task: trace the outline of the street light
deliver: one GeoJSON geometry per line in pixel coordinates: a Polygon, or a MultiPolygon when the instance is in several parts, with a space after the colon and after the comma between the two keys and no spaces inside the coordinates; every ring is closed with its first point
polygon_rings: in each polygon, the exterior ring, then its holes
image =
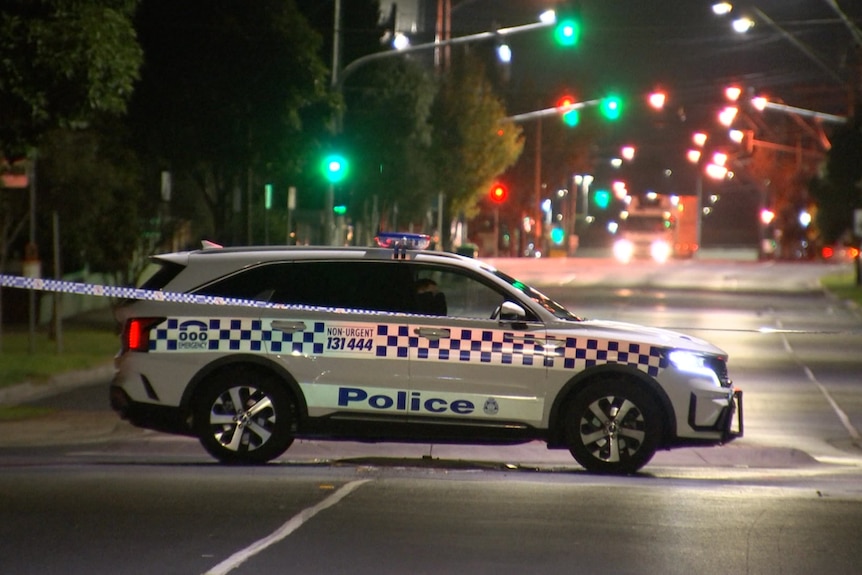
{"type": "MultiPolygon", "coordinates": [[[[845,84],[845,80],[820,58],[815,52],[789,32],[779,25],[769,16],[755,5],[746,6],[746,11],[750,12],[755,17],[745,16],[735,18],[732,22],[733,29],[738,33],[744,33],[750,31],[755,25],[758,20],[765,23],[800,51],[823,71],[839,84],[845,84]]],[[[731,2],[719,2],[712,5],[712,12],[718,16],[727,16],[735,10],[731,2]]]]}

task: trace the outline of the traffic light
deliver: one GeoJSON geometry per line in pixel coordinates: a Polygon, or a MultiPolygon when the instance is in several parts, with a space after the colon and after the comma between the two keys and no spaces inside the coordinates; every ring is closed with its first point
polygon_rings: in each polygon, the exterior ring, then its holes
{"type": "Polygon", "coordinates": [[[503,202],[507,199],[508,195],[508,190],[503,184],[499,183],[495,183],[490,190],[490,197],[491,201],[498,204],[503,202]]]}
{"type": "Polygon", "coordinates": [[[556,8],[556,23],[554,29],[554,38],[556,43],[561,46],[566,47],[574,46],[578,43],[581,29],[579,11],[568,2],[556,8]]]}
{"type": "Polygon", "coordinates": [[[597,207],[602,210],[606,210],[610,205],[611,195],[609,191],[604,189],[597,189],[594,193],[594,202],[597,207]]]}
{"type": "Polygon", "coordinates": [[[265,192],[264,196],[265,210],[269,210],[272,208],[273,188],[272,184],[265,184],[265,192]]]}
{"type": "Polygon", "coordinates": [[[330,154],[324,158],[321,164],[321,170],[326,180],[333,184],[343,181],[347,176],[349,165],[345,157],[338,154],[330,154]]]}
{"type": "Polygon", "coordinates": [[[579,110],[571,107],[576,103],[573,97],[568,95],[562,97],[557,103],[557,110],[560,112],[563,123],[570,127],[574,127],[578,125],[579,121],[579,110]]]}
{"type": "Polygon", "coordinates": [[[615,121],[621,116],[622,110],[622,100],[617,96],[611,95],[602,99],[599,104],[601,114],[608,120],[615,121]]]}
{"type": "Polygon", "coordinates": [[[553,244],[557,246],[562,245],[565,239],[565,231],[563,228],[554,226],[550,232],[550,238],[553,244]]]}

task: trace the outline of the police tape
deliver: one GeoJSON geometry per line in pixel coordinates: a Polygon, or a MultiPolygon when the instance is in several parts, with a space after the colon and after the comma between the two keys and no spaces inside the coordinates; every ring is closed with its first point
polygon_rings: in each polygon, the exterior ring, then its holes
{"type": "Polygon", "coordinates": [[[294,307],[260,301],[225,297],[191,294],[117,286],[110,286],[67,281],[0,274],[0,287],[6,287],[38,291],[66,293],[71,294],[113,298],[164,302],[251,307],[284,308],[294,307]]]}
{"type": "Polygon", "coordinates": [[[113,298],[128,300],[142,300],[159,302],[244,307],[305,311],[328,311],[340,313],[347,312],[364,315],[384,315],[385,311],[352,309],[301,304],[272,303],[264,301],[220,296],[204,295],[127,287],[92,284],[59,280],[0,274],[0,287],[5,287],[38,291],[113,298]]]}

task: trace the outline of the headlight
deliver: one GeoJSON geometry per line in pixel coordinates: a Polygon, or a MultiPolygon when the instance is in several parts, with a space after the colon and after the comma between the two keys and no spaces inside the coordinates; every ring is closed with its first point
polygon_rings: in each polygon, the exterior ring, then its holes
{"type": "Polygon", "coordinates": [[[712,380],[717,387],[722,385],[716,373],[708,364],[706,357],[689,351],[681,350],[673,350],[668,355],[668,361],[681,371],[708,378],[712,380]]]}
{"type": "Polygon", "coordinates": [[[613,244],[613,251],[614,255],[617,260],[623,263],[629,262],[632,258],[634,251],[634,246],[630,240],[620,239],[613,244]]]}
{"type": "Polygon", "coordinates": [[[653,259],[659,263],[663,263],[667,261],[672,253],[669,244],[664,241],[656,241],[651,244],[650,252],[653,259]]]}

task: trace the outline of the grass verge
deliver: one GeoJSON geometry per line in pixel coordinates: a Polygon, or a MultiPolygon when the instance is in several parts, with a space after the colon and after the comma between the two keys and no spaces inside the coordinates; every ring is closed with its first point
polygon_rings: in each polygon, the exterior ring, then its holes
{"type": "Polygon", "coordinates": [[[840,299],[853,302],[858,306],[862,307],[862,286],[856,285],[856,271],[852,268],[839,273],[827,275],[821,278],[821,283],[827,290],[840,299]]]}
{"type": "Polygon", "coordinates": [[[63,330],[63,350],[58,354],[56,341],[50,337],[45,328],[38,328],[34,338],[34,352],[30,352],[30,335],[27,330],[16,329],[3,331],[2,338],[2,351],[0,351],[0,388],[29,381],[35,383],[46,381],[51,377],[62,372],[93,368],[111,361],[119,346],[119,339],[115,332],[108,329],[102,330],[91,328],[71,328],[63,330]]]}

